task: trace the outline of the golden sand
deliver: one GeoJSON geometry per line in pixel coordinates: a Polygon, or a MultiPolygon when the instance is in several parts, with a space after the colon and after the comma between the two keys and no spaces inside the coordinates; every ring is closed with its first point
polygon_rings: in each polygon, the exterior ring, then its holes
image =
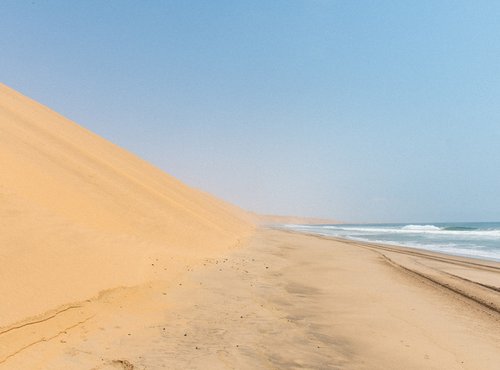
{"type": "Polygon", "coordinates": [[[7,87],[0,85],[0,356],[0,369],[409,369],[497,369],[500,362],[500,264],[402,248],[371,245],[263,228],[255,230],[254,223],[305,222],[304,218],[257,217],[185,185],[147,163],[7,87]]]}
{"type": "MultiPolygon", "coordinates": [[[[243,211],[200,191],[190,188],[146,162],[90,132],[58,114],[3,85],[0,85],[0,298],[0,332],[48,317],[70,305],[94,298],[101,292],[119,287],[140,285],[150,281],[170,278],[187,265],[235,246],[252,231],[252,217],[243,211]]],[[[0,335],[0,362],[15,348],[1,349],[4,344],[0,335]]]]}

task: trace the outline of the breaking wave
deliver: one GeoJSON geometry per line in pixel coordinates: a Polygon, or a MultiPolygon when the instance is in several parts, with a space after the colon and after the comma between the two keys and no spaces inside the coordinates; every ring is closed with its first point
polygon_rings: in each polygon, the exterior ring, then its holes
{"type": "Polygon", "coordinates": [[[408,246],[445,253],[471,257],[500,260],[500,223],[451,223],[423,224],[363,224],[311,225],[283,225],[284,228],[310,233],[329,236],[371,242],[408,246]]]}

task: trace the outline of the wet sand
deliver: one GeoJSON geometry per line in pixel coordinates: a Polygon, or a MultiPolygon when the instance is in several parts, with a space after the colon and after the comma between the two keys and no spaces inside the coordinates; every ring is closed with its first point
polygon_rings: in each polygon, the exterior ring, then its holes
{"type": "Polygon", "coordinates": [[[3,363],[4,368],[87,369],[402,369],[497,369],[500,362],[500,322],[499,305],[500,265],[496,263],[448,256],[393,247],[376,246],[276,230],[262,229],[244,246],[218,258],[205,259],[196,265],[187,266],[184,273],[169,281],[159,281],[143,286],[112,291],[80,307],[82,315],[75,326],[23,350],[3,363]]]}

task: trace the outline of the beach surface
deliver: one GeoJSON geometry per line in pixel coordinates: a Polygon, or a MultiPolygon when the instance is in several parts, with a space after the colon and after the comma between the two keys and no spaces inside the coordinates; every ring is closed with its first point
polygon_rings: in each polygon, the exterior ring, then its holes
{"type": "Polygon", "coordinates": [[[104,303],[119,295],[132,296],[129,288],[147,285],[155,281],[173,281],[193,265],[238,246],[254,231],[254,216],[232,205],[186,185],[143,160],[4,85],[0,84],[0,298],[0,364],[15,369],[38,368],[29,361],[20,367],[7,364],[8,360],[38,343],[49,341],[71,328],[83,325],[89,318],[107,307],[104,303]]]}
{"type": "Polygon", "coordinates": [[[4,363],[7,368],[23,368],[27,364],[46,369],[115,369],[257,369],[497,369],[500,362],[499,264],[392,247],[377,246],[271,229],[260,229],[242,247],[194,266],[174,280],[114,292],[110,297],[102,297],[87,308],[89,320],[50,339],[29,347],[4,363]]]}
{"type": "Polygon", "coordinates": [[[186,185],[144,161],[8,87],[0,84],[0,343],[0,369],[398,369],[497,369],[500,362],[500,264],[402,248],[371,245],[255,226],[260,222],[282,222],[291,218],[268,216],[261,218],[186,185]]]}

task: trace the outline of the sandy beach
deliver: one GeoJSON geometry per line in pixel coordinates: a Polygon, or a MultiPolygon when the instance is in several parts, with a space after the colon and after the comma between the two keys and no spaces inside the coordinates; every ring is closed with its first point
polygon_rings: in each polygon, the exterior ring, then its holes
{"type": "Polygon", "coordinates": [[[500,360],[499,264],[391,247],[361,245],[351,242],[262,228],[244,246],[220,257],[207,259],[189,268],[174,280],[110,292],[91,302],[84,303],[65,324],[74,326],[46,336],[45,330],[53,330],[53,323],[38,332],[45,337],[6,360],[1,364],[6,368],[21,368],[66,369],[156,369],[227,369],[401,369],[496,369],[500,360]]]}
{"type": "Polygon", "coordinates": [[[498,369],[500,358],[500,264],[409,249],[352,242],[256,226],[271,220],[307,222],[304,218],[266,216],[261,218],[184,184],[146,162],[6,86],[0,84],[0,297],[0,369],[429,369],[498,369]]]}
{"type": "Polygon", "coordinates": [[[0,370],[500,370],[500,64],[499,1],[26,1],[1,1],[0,114],[0,370]]]}
{"type": "Polygon", "coordinates": [[[254,231],[254,216],[208,194],[188,186],[145,161],[91,132],[44,106],[0,83],[0,297],[0,364],[13,369],[46,368],[28,360],[23,366],[12,365],[7,360],[22,354],[25,349],[57,337],[63,332],[83,324],[96,314],[108,310],[106,302],[116,295],[143,295],[143,291],[125,288],[173,281],[193,265],[206,258],[211,258],[238,246],[254,231]]]}

